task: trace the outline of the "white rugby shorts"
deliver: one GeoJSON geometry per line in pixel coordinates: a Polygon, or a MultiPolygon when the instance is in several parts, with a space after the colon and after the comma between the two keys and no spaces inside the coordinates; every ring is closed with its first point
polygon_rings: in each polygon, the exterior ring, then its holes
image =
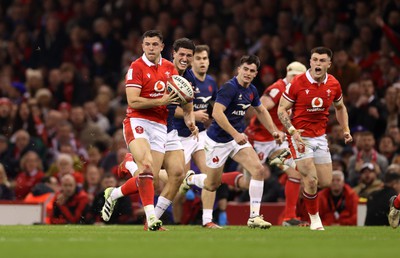
{"type": "Polygon", "coordinates": [[[249,142],[243,145],[239,145],[235,140],[230,141],[226,143],[220,143],[216,142],[211,139],[206,135],[205,139],[204,148],[206,156],[206,165],[211,168],[218,168],[224,165],[228,157],[232,157],[238,153],[241,149],[246,148],[253,148],[249,142]]]}
{"type": "Polygon", "coordinates": [[[125,142],[129,147],[129,143],[135,139],[144,138],[149,142],[151,150],[160,152],[161,153],[165,153],[165,148],[167,141],[167,129],[166,125],[140,118],[130,118],[126,117],[123,122],[123,131],[125,142]]]}

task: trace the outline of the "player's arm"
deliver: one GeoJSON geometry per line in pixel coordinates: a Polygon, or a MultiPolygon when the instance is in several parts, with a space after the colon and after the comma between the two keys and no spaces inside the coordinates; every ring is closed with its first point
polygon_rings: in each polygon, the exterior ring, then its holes
{"type": "Polygon", "coordinates": [[[193,102],[189,102],[191,103],[187,103],[180,108],[182,110],[183,116],[184,121],[187,127],[188,127],[192,134],[192,136],[195,136],[198,140],[198,135],[199,131],[195,123],[195,117],[193,109],[193,102]]]}
{"type": "Polygon", "coordinates": [[[283,97],[281,97],[280,100],[277,112],[279,118],[281,122],[291,135],[295,129],[290,120],[290,119],[289,115],[287,111],[291,109],[293,105],[293,103],[287,100],[283,97]]]}
{"type": "Polygon", "coordinates": [[[343,101],[343,98],[336,102],[334,102],[336,117],[343,130],[345,142],[346,144],[352,141],[352,136],[351,136],[349,127],[348,122],[348,116],[347,109],[343,101]]]}
{"type": "Polygon", "coordinates": [[[280,100],[277,112],[278,113],[278,117],[282,123],[294,140],[295,141],[299,151],[302,152],[304,144],[304,143],[300,135],[300,133],[291,123],[288,111],[292,108],[293,104],[293,103],[287,100],[282,96],[280,100]]]}
{"type": "Polygon", "coordinates": [[[267,110],[271,110],[274,106],[275,108],[275,103],[272,99],[272,98],[267,95],[263,95],[260,99],[260,100],[262,104],[267,110]]]}
{"type": "Polygon", "coordinates": [[[132,108],[137,109],[146,109],[158,106],[169,105],[167,104],[175,103],[178,99],[177,93],[173,93],[169,94],[166,89],[162,98],[154,99],[140,97],[141,89],[136,87],[126,87],[126,92],[128,105],[132,108]]]}

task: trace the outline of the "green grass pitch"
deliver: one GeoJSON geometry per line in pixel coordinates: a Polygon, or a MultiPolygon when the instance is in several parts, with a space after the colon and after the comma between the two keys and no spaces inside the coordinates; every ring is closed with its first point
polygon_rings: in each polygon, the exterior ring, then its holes
{"type": "Polygon", "coordinates": [[[169,231],[161,232],[149,232],[143,231],[143,226],[89,226],[67,225],[65,226],[0,226],[0,257],[5,258],[24,257],[53,258],[63,257],[70,258],[90,257],[135,258],[163,258],[188,257],[215,258],[238,257],[242,258],[261,257],[286,257],[290,258],[305,257],[310,258],[314,257],[323,258],[333,257],[337,258],[348,257],[372,257],[376,258],[397,257],[400,238],[400,230],[394,230],[388,227],[326,227],[326,231],[311,231],[307,228],[297,227],[285,227],[275,226],[268,230],[254,229],[236,226],[229,226],[221,230],[204,229],[199,226],[168,226],[169,231]]]}

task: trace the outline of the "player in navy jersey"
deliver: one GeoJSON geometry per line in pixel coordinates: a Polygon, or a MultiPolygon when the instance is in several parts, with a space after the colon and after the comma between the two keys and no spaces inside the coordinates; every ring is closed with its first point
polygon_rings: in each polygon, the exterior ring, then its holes
{"type": "MultiPolygon", "coordinates": [[[[205,172],[207,168],[206,166],[204,148],[204,141],[206,132],[204,123],[209,122],[210,118],[207,111],[211,103],[215,101],[218,88],[216,82],[211,76],[207,75],[207,71],[209,66],[209,54],[210,50],[207,45],[198,45],[195,49],[194,58],[192,64],[192,71],[195,76],[195,84],[193,85],[195,90],[195,97],[193,102],[196,125],[199,129],[199,140],[197,141],[190,136],[190,132],[184,123],[182,109],[178,108],[176,113],[174,122],[184,148],[186,171],[189,171],[190,167],[190,162],[192,158],[201,172],[205,172]]],[[[203,210],[202,224],[204,228],[219,229],[222,228],[212,221],[213,215],[213,209],[216,193],[203,189],[201,195],[202,196],[203,210]]],[[[181,203],[184,199],[181,194],[174,204],[174,216],[177,221],[180,221],[181,211],[181,203]]],[[[181,193],[185,193],[189,189],[184,189],[181,193]]]]}
{"type": "Polygon", "coordinates": [[[241,58],[237,76],[225,83],[218,92],[212,115],[214,120],[207,132],[205,143],[207,174],[202,174],[194,175],[188,172],[183,182],[182,188],[190,185],[194,185],[211,191],[215,191],[221,183],[221,179],[224,164],[229,156],[244,167],[251,175],[249,188],[250,200],[250,217],[246,225],[253,228],[258,227],[264,229],[268,228],[272,225],[264,220],[260,213],[261,200],[263,192],[264,179],[263,174],[263,167],[255,151],[247,140],[247,136],[243,133],[244,129],[244,117],[248,108],[253,106],[260,121],[269,131],[280,144],[283,140],[284,136],[283,132],[278,131],[268,112],[261,103],[255,86],[250,84],[257,74],[260,63],[258,56],[250,55],[241,58]]]}
{"type": "MultiPolygon", "coordinates": [[[[183,151],[183,147],[174,124],[174,116],[177,105],[172,103],[168,107],[167,130],[167,141],[165,147],[165,154],[163,163],[163,167],[166,171],[168,175],[167,182],[162,191],[158,199],[155,209],[156,217],[160,218],[168,207],[170,206],[178,191],[186,171],[185,168],[185,160],[183,151]]],[[[173,63],[179,75],[184,77],[193,85],[195,82],[193,72],[187,69],[190,65],[193,59],[195,47],[194,43],[189,38],[182,38],[175,41],[173,45],[173,63]]],[[[181,106],[181,108],[183,115],[183,122],[190,136],[197,140],[198,140],[198,129],[195,123],[195,119],[193,111],[193,103],[191,102],[181,106]]]]}

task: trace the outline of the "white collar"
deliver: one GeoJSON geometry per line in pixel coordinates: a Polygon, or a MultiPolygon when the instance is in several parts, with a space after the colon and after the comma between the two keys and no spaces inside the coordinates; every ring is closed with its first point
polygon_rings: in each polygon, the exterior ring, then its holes
{"type": "MultiPolygon", "coordinates": [[[[313,79],[310,73],[310,69],[309,68],[306,72],[306,76],[310,83],[312,84],[317,83],[315,84],[319,84],[318,82],[313,79]]],[[[326,72],[325,80],[324,78],[323,84],[326,84],[328,78],[328,74],[326,72]]]]}
{"type": "MultiPolygon", "coordinates": [[[[152,63],[154,62],[149,61],[145,54],[144,55],[143,53],[142,58],[146,65],[150,67],[152,66],[156,66],[156,64],[152,63]]],[[[158,64],[159,65],[163,64],[162,63],[162,57],[160,53],[160,58],[158,64]]]]}

